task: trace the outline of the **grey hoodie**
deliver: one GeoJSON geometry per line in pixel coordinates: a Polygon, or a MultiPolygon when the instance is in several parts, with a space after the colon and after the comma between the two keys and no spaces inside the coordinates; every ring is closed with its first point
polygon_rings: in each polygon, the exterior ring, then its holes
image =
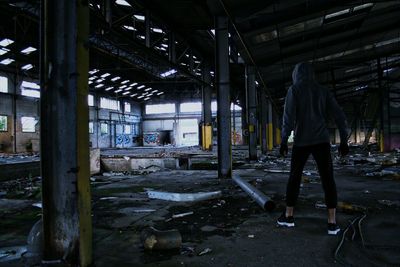
{"type": "Polygon", "coordinates": [[[289,89],[285,101],[282,130],[282,143],[286,144],[291,131],[294,130],[294,145],[299,146],[305,146],[322,143],[330,143],[329,133],[327,127],[327,113],[331,112],[339,129],[341,142],[347,142],[348,137],[347,124],[345,115],[330,91],[326,88],[318,84],[315,80],[313,69],[308,63],[300,63],[295,66],[292,76],[293,80],[293,84],[289,89]]]}

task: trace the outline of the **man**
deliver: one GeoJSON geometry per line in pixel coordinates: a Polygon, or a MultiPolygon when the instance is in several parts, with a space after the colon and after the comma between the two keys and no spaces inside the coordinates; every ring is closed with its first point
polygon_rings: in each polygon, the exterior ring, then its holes
{"type": "Polygon", "coordinates": [[[330,151],[330,142],[329,133],[327,127],[327,111],[331,112],[339,129],[341,142],[339,148],[339,154],[343,156],[349,152],[347,141],[348,140],[347,125],[345,115],[328,89],[318,84],[315,80],[313,69],[308,63],[300,63],[295,66],[292,74],[293,84],[289,89],[285,101],[282,130],[282,141],[280,149],[280,155],[285,156],[288,151],[287,140],[293,129],[294,132],[294,143],[292,152],[290,176],[288,181],[286,195],[286,210],[277,221],[278,225],[289,227],[295,227],[293,215],[293,210],[298,197],[302,174],[304,166],[310,154],[312,154],[317,164],[325,196],[325,200],[328,211],[328,234],[332,235],[336,235],[340,230],[336,223],[336,216],[337,196],[336,187],[333,175],[332,161],[330,151]]]}

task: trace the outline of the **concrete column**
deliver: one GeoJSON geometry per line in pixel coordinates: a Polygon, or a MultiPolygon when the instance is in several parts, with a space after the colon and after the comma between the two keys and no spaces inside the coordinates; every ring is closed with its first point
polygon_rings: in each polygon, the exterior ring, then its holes
{"type": "Polygon", "coordinates": [[[241,99],[242,107],[241,113],[242,131],[242,137],[243,145],[247,145],[248,143],[248,135],[247,118],[247,104],[245,100],[241,99]]]}
{"type": "Polygon", "coordinates": [[[268,113],[268,102],[266,98],[265,92],[262,88],[260,91],[260,111],[261,139],[261,146],[262,154],[266,154],[268,149],[267,134],[268,113]]]}
{"type": "Polygon", "coordinates": [[[89,59],[88,47],[89,23],[89,13],[88,2],[80,1],[60,0],[56,1],[44,0],[41,6],[40,76],[41,80],[41,167],[43,214],[43,260],[57,262],[73,266],[88,266],[92,264],[92,236],[89,158],[88,107],[87,101],[88,93],[88,81],[89,59]]]}
{"type": "Polygon", "coordinates": [[[211,83],[211,79],[210,70],[209,66],[205,66],[203,73],[203,79],[204,83],[202,87],[202,122],[200,134],[199,133],[200,138],[200,142],[203,149],[204,150],[212,151],[212,122],[211,99],[212,92],[211,83]]]}
{"type": "Polygon", "coordinates": [[[249,143],[249,160],[257,160],[257,134],[256,130],[257,126],[257,107],[256,98],[255,75],[255,70],[254,66],[247,65],[245,71],[246,83],[247,117],[248,127],[249,139],[248,137],[249,143]]]}
{"type": "Polygon", "coordinates": [[[215,55],[216,61],[215,65],[216,67],[215,71],[216,79],[217,93],[218,112],[217,110],[218,133],[218,178],[231,178],[232,176],[231,141],[231,135],[230,131],[231,127],[230,94],[229,66],[228,25],[228,18],[225,16],[215,16],[215,29],[216,51],[215,55]]]}
{"type": "Polygon", "coordinates": [[[212,122],[211,99],[212,94],[211,79],[210,69],[209,67],[205,67],[203,73],[203,81],[204,81],[202,93],[202,110],[203,120],[204,124],[211,124],[212,122]]]}
{"type": "Polygon", "coordinates": [[[269,99],[268,104],[268,117],[267,128],[268,146],[268,150],[272,150],[274,145],[274,141],[273,135],[274,137],[273,128],[273,110],[271,101],[269,99]]]}

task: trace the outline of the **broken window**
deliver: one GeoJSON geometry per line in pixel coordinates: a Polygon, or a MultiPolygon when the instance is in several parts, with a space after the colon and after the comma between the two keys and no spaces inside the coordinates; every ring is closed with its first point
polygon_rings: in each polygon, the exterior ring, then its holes
{"type": "Polygon", "coordinates": [[[36,131],[35,127],[38,121],[33,117],[21,117],[22,132],[32,133],[36,132],[36,131]]]}
{"type": "Polygon", "coordinates": [[[94,133],[94,126],[93,122],[89,122],[89,133],[92,134],[94,133]]]}
{"type": "Polygon", "coordinates": [[[124,133],[127,134],[131,134],[132,132],[132,126],[131,125],[125,124],[124,127],[124,133]]]}
{"type": "Polygon", "coordinates": [[[108,99],[110,98],[101,97],[100,100],[100,108],[110,109],[115,110],[120,110],[120,104],[118,100],[108,99]]]}
{"type": "Polygon", "coordinates": [[[171,113],[175,113],[175,104],[154,104],[152,105],[146,105],[145,110],[146,110],[146,114],[160,114],[171,113]]]}
{"type": "Polygon", "coordinates": [[[21,95],[26,96],[37,98],[40,98],[40,86],[37,84],[33,82],[31,82],[23,81],[21,85],[21,95]]]}
{"type": "Polygon", "coordinates": [[[106,123],[101,123],[100,126],[100,130],[101,134],[108,134],[108,124],[106,123]]]}
{"type": "Polygon", "coordinates": [[[0,92],[5,93],[9,92],[8,91],[8,81],[7,77],[0,76],[0,92]]]}
{"type": "Polygon", "coordinates": [[[7,131],[7,125],[8,127],[7,120],[7,116],[1,115],[0,118],[0,131],[4,132],[7,131]]]}
{"type": "Polygon", "coordinates": [[[124,111],[127,112],[131,112],[131,104],[127,102],[125,102],[124,105],[124,111]]]}

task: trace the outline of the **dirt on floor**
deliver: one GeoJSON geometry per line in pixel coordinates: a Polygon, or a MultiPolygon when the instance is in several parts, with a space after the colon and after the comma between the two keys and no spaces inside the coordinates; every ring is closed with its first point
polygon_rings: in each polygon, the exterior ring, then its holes
{"type": "MultiPolygon", "coordinates": [[[[400,187],[397,152],[385,154],[362,150],[358,147],[352,147],[350,155],[344,159],[335,158],[334,162],[339,201],[337,219],[342,231],[338,236],[328,236],[326,228],[326,210],[324,204],[324,196],[315,163],[311,157],[305,168],[298,204],[295,210],[296,227],[289,229],[277,227],[276,220],[284,209],[285,190],[290,162],[289,158],[278,158],[276,150],[256,162],[241,164],[234,172],[273,199],[277,206],[272,212],[266,212],[259,206],[230,179],[218,179],[216,170],[162,170],[139,175],[112,173],[92,177],[92,196],[94,239],[93,238],[95,266],[295,266],[400,266],[400,187]],[[149,251],[144,249],[140,236],[142,231],[152,226],[160,231],[177,229],[182,236],[182,245],[176,249],[161,251],[149,251]],[[197,202],[177,202],[148,198],[148,190],[167,192],[188,193],[221,191],[221,197],[197,202]]],[[[40,178],[26,178],[0,183],[0,266],[24,266],[22,249],[26,244],[26,239],[30,229],[40,217],[40,178]]]]}

